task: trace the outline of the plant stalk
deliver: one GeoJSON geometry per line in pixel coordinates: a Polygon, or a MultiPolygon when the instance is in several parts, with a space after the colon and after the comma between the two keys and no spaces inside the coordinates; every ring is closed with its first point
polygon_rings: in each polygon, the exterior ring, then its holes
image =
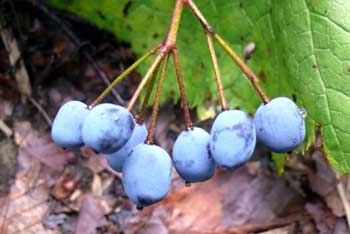
{"type": "Polygon", "coordinates": [[[177,79],[179,87],[182,102],[182,106],[184,113],[185,122],[186,126],[186,130],[192,130],[193,128],[193,126],[190,115],[188,104],[186,96],[184,84],[179,61],[177,50],[178,49],[174,48],[172,50],[173,59],[175,67],[177,79]]]}
{"type": "Polygon", "coordinates": [[[224,93],[224,90],[221,77],[220,70],[218,64],[218,60],[215,51],[211,34],[208,32],[204,32],[206,33],[207,41],[208,46],[211,57],[215,75],[215,79],[217,84],[218,91],[219,93],[222,110],[223,111],[227,110],[228,108],[224,93]]]}
{"type": "Polygon", "coordinates": [[[163,42],[163,49],[169,53],[172,48],[175,47],[177,36],[178,31],[184,6],[184,0],[176,0],[170,24],[168,32],[163,42]]]}
{"type": "Polygon", "coordinates": [[[136,123],[140,125],[144,123],[147,107],[150,97],[151,96],[155,81],[157,77],[158,69],[159,71],[159,66],[158,66],[147,86],[146,91],[146,93],[143,101],[139,112],[138,113],[135,118],[136,123]]]}
{"type": "Polygon", "coordinates": [[[256,91],[262,100],[265,104],[269,102],[269,99],[262,89],[259,84],[259,80],[257,77],[244,61],[240,58],[226,42],[215,32],[213,28],[207,21],[201,12],[192,0],[187,0],[186,3],[189,7],[193,13],[198,19],[206,32],[211,34],[212,36],[232,59],[233,59],[240,69],[246,76],[249,80],[256,91]]]}
{"type": "Polygon", "coordinates": [[[265,104],[269,102],[269,99],[259,84],[259,80],[255,74],[253,72],[247,65],[222,38],[217,34],[216,33],[213,37],[226,52],[234,61],[250,81],[252,85],[262,100],[265,104]]]}
{"type": "Polygon", "coordinates": [[[184,4],[184,0],[176,0],[168,32],[164,40],[160,46],[160,53],[155,60],[144,77],[139,86],[135,92],[128,105],[127,109],[130,111],[133,107],[134,106],[136,101],[145,85],[156,69],[161,61],[166,57],[175,46],[176,44],[177,34],[179,27],[183,10],[184,4]]]}
{"type": "Polygon", "coordinates": [[[99,103],[110,93],[113,88],[114,87],[119,83],[128,75],[135,69],[143,62],[153,54],[159,49],[160,45],[157,45],[157,46],[153,48],[142,56],[116,78],[115,79],[92,103],[89,106],[90,109],[97,105],[99,103]]]}
{"type": "Polygon", "coordinates": [[[153,144],[154,142],[154,133],[156,125],[159,108],[160,100],[161,93],[164,81],[169,56],[168,53],[162,62],[160,68],[160,76],[156,92],[155,97],[155,101],[153,105],[153,108],[149,126],[148,127],[148,134],[145,141],[146,144],[153,144]]]}

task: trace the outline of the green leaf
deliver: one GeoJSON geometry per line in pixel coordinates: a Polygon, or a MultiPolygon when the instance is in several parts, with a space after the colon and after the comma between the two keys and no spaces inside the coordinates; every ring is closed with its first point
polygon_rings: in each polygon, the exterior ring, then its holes
{"type": "Polygon", "coordinates": [[[276,169],[278,175],[281,176],[284,172],[284,168],[285,164],[288,159],[288,154],[272,153],[272,159],[275,165],[276,169]]]}
{"type": "MultiPolygon", "coordinates": [[[[241,55],[243,46],[254,41],[257,47],[256,51],[248,64],[261,79],[262,85],[270,97],[283,96],[294,97],[299,106],[307,110],[307,138],[305,146],[310,145],[314,140],[314,126],[320,125],[324,141],[324,148],[330,162],[340,173],[350,172],[350,125],[346,123],[350,118],[350,0],[344,0],[340,3],[335,0],[272,0],[250,1],[228,0],[197,0],[198,6],[217,32],[241,55]]],[[[94,22],[100,27],[114,32],[117,38],[130,43],[136,54],[140,55],[163,40],[167,30],[174,1],[152,0],[112,0],[106,1],[84,0],[72,0],[68,1],[50,0],[51,4],[55,7],[73,12],[94,22]]],[[[192,107],[201,105],[210,97],[213,101],[218,99],[213,72],[204,34],[200,25],[189,9],[185,9],[180,28],[178,39],[178,47],[188,98],[192,107]]],[[[226,95],[231,107],[239,107],[253,115],[260,101],[247,80],[224,52],[216,46],[226,95]]],[[[173,67],[169,65],[162,100],[171,99],[177,101],[179,96],[173,67]]],[[[140,72],[145,72],[147,65],[140,67],[140,72]]]]}

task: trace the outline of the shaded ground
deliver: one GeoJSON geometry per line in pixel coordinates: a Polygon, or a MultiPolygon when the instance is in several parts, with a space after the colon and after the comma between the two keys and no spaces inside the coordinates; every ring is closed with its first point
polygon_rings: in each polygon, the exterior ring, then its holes
{"type": "MultiPolygon", "coordinates": [[[[210,233],[298,233],[309,234],[316,233],[348,234],[344,210],[336,186],[338,182],[320,150],[322,143],[320,138],[305,156],[293,154],[287,164],[283,176],[277,176],[268,152],[258,148],[254,160],[235,170],[217,170],[216,176],[207,182],[186,187],[174,171],[171,191],[166,200],[139,213],[126,197],[121,184],[121,174],[110,172],[102,155],[98,155],[86,148],[74,151],[63,150],[55,145],[49,137],[50,123],[59,107],[67,100],[76,99],[89,103],[104,89],[106,77],[115,77],[135,59],[127,44],[119,42],[108,33],[99,31],[94,26],[72,16],[48,10],[38,1],[1,1],[1,14],[0,71],[0,196],[0,233],[126,233],[160,234],[173,233],[199,234],[210,233]],[[13,61],[16,46],[21,54],[13,61]],[[4,34],[10,35],[5,43],[4,34]]],[[[156,133],[157,143],[170,152],[174,140],[184,126],[180,107],[165,103],[161,110],[156,133]]],[[[128,79],[117,87],[114,94],[109,96],[105,101],[121,104],[130,98],[140,78],[139,74],[133,72],[128,79]]],[[[195,123],[208,129],[210,121],[195,123]]],[[[344,179],[344,184],[348,184],[346,176],[344,179]]]]}

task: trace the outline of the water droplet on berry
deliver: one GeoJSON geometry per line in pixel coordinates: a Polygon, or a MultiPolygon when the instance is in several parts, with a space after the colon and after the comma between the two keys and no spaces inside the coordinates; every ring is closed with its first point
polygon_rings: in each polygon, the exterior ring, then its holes
{"type": "Polygon", "coordinates": [[[114,119],[114,121],[117,121],[119,118],[119,116],[115,116],[114,119]]]}
{"type": "Polygon", "coordinates": [[[305,109],[301,108],[300,107],[299,112],[303,118],[306,118],[307,114],[307,111],[305,109]]]}
{"type": "Polygon", "coordinates": [[[185,185],[186,187],[190,187],[191,186],[191,182],[185,181],[185,185]]]}

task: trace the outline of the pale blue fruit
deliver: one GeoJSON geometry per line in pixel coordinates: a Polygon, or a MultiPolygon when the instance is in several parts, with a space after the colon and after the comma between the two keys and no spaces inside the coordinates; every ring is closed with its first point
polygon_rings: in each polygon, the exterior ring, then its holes
{"type": "Polygon", "coordinates": [[[54,142],[58,145],[65,148],[75,148],[84,145],[81,131],[83,124],[90,111],[88,110],[87,105],[79,101],[69,101],[62,106],[59,110],[54,119],[51,131],[51,136],[54,142]]]}
{"type": "Polygon", "coordinates": [[[147,128],[145,124],[140,125],[136,124],[132,134],[130,138],[126,144],[119,150],[111,154],[106,154],[107,162],[112,169],[119,172],[122,172],[122,170],[125,160],[132,149],[137,145],[144,142],[146,138],[148,133],[147,128]]]}
{"type": "Polygon", "coordinates": [[[215,162],[209,151],[209,141],[210,137],[208,133],[204,130],[200,128],[195,127],[191,130],[182,131],[176,140],[174,144],[172,154],[175,168],[179,175],[187,182],[201,182],[207,180],[212,177],[215,171],[215,162]]]}
{"type": "Polygon", "coordinates": [[[165,198],[170,188],[171,178],[171,166],[172,166],[170,157],[167,152],[158,146],[142,143],[133,148],[126,160],[123,167],[123,185],[126,193],[133,203],[135,203],[139,208],[153,204],[165,198]]]}
{"type": "Polygon", "coordinates": [[[91,110],[84,123],[82,130],[82,135],[85,145],[90,147],[99,153],[112,153],[117,151],[123,147],[127,142],[131,136],[135,125],[133,118],[130,112],[123,107],[114,104],[104,103],[96,106],[91,110]]]}
{"type": "Polygon", "coordinates": [[[216,163],[221,166],[230,168],[239,166],[249,160],[255,148],[256,142],[256,136],[254,124],[252,118],[245,112],[238,110],[228,110],[220,113],[215,119],[210,132],[210,150],[216,163]]]}
{"type": "Polygon", "coordinates": [[[290,151],[298,147],[303,141],[305,137],[305,123],[303,114],[296,104],[288,98],[284,97],[279,97],[271,100],[269,103],[260,105],[255,114],[254,120],[258,142],[264,145],[272,151],[282,153],[290,151]]]}

